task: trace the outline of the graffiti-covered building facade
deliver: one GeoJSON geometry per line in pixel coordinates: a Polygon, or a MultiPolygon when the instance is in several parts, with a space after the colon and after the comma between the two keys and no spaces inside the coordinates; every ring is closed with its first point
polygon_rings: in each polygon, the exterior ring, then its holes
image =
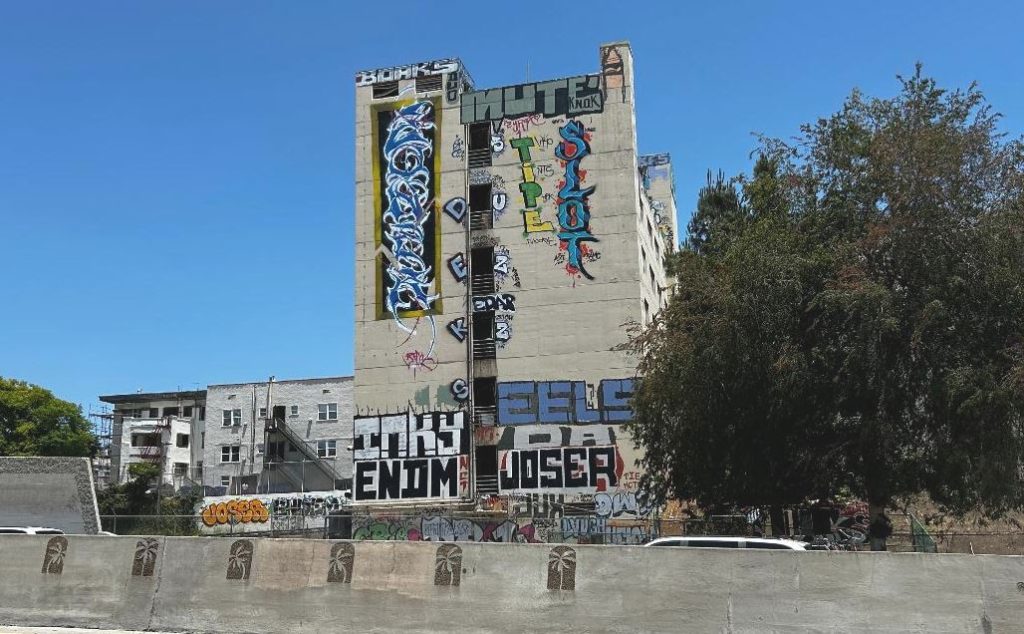
{"type": "Polygon", "coordinates": [[[494,88],[477,87],[460,59],[448,59],[361,72],[356,75],[356,343],[354,389],[353,500],[357,505],[539,499],[592,506],[597,495],[629,494],[637,481],[635,449],[621,426],[631,420],[636,361],[614,348],[626,340],[623,323],[648,321],[668,301],[663,259],[677,235],[669,155],[638,156],[633,89],[633,56],[628,42],[603,45],[595,53],[595,73],[494,88]]]}

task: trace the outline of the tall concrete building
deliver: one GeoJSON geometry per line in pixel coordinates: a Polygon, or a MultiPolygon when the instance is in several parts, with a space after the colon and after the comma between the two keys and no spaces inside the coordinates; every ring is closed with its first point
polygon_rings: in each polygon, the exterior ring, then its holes
{"type": "Polygon", "coordinates": [[[447,59],[361,72],[356,75],[356,328],[353,498],[359,504],[478,499],[483,496],[555,495],[566,501],[592,501],[595,494],[636,484],[635,452],[621,425],[630,420],[636,361],[614,347],[627,340],[623,323],[648,321],[667,301],[663,259],[678,235],[669,155],[639,156],[636,137],[632,50],[627,42],[613,42],[597,50],[598,73],[478,90],[461,60],[447,59]]]}

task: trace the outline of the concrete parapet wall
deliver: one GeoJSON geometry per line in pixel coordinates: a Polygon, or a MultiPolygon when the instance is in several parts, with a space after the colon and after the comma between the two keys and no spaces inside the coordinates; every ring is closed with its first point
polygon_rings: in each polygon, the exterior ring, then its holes
{"type": "Polygon", "coordinates": [[[705,550],[575,545],[382,542],[343,542],[291,539],[164,538],[70,536],[63,538],[0,536],[0,624],[230,632],[329,631],[543,631],[570,626],[577,631],[848,631],[1019,632],[1024,604],[1024,558],[1011,556],[930,555],[878,553],[705,550]]]}

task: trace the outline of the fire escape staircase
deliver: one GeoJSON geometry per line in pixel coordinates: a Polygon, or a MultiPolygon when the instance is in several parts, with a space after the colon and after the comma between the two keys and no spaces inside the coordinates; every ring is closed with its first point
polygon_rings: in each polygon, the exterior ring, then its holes
{"type": "Polygon", "coordinates": [[[266,418],[265,424],[264,467],[263,473],[267,473],[268,469],[273,469],[276,474],[283,475],[298,491],[307,489],[300,474],[296,474],[290,464],[275,460],[276,456],[272,455],[269,449],[271,436],[276,435],[285,440],[302,453],[307,460],[302,468],[319,470],[333,484],[335,489],[343,487],[342,479],[331,463],[317,455],[316,449],[310,445],[294,432],[282,418],[266,418]]]}

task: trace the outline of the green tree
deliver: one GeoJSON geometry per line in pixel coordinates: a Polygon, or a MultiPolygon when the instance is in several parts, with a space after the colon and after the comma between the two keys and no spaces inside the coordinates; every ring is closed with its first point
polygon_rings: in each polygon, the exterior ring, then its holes
{"type": "Polygon", "coordinates": [[[992,516],[1024,504],[1024,146],[998,133],[998,119],[974,85],[964,91],[944,91],[918,70],[892,99],[870,99],[854,91],[838,113],[803,127],[795,142],[763,139],[753,177],[733,179],[742,185],[739,200],[724,205],[726,222],[691,222],[689,242],[674,262],[678,285],[670,304],[649,328],[634,332],[630,347],[640,358],[634,437],[645,450],[646,486],[657,498],[695,499],[704,507],[792,503],[849,490],[878,509],[896,499],[923,491],[954,512],[977,510],[992,516]]]}
{"type": "Polygon", "coordinates": [[[0,455],[43,456],[94,456],[97,446],[97,440],[88,421],[83,415],[79,406],[56,397],[48,390],[22,381],[0,377],[0,455]]]}

